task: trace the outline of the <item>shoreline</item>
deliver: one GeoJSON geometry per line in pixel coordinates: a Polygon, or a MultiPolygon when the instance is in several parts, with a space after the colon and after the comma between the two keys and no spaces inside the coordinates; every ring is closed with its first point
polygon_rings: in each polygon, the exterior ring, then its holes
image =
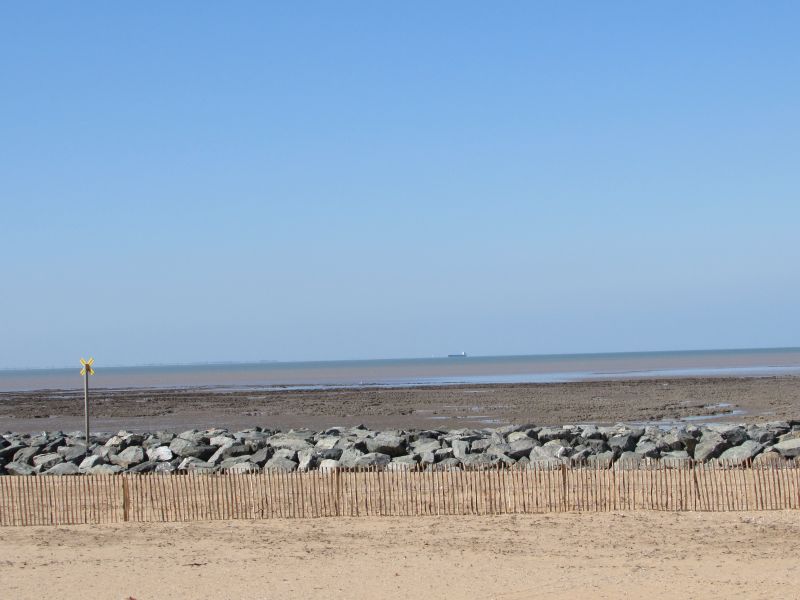
{"type": "MultiPolygon", "coordinates": [[[[112,433],[121,429],[182,431],[191,428],[222,427],[240,429],[257,426],[283,429],[365,425],[374,429],[419,428],[497,427],[517,423],[535,423],[539,425],[584,424],[610,425],[619,422],[639,424],[703,424],[711,422],[749,422],[791,419],[800,414],[800,377],[795,376],[632,379],[554,383],[487,384],[405,387],[254,390],[225,390],[202,388],[91,389],[90,396],[92,431],[112,433]]],[[[83,393],[78,390],[48,390],[44,391],[0,392],[0,429],[21,432],[83,429],[83,393]]]]}

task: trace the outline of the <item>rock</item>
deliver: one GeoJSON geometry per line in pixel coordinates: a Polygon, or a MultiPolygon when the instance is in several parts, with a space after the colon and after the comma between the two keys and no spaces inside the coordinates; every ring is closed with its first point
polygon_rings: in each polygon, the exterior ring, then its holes
{"type": "Polygon", "coordinates": [[[453,452],[453,456],[458,459],[462,460],[466,457],[469,452],[470,443],[464,440],[452,440],[451,445],[453,452]]]}
{"type": "Polygon", "coordinates": [[[209,439],[209,445],[221,447],[224,446],[231,446],[235,444],[236,440],[232,437],[226,434],[224,435],[218,435],[214,436],[209,439]]]}
{"type": "Polygon", "coordinates": [[[676,468],[681,467],[690,462],[691,458],[686,450],[675,450],[669,452],[663,453],[661,457],[661,463],[668,468],[676,468]]]}
{"type": "Polygon", "coordinates": [[[11,475],[33,475],[35,472],[34,468],[27,463],[22,462],[13,461],[5,465],[5,470],[11,475]]]}
{"type": "MultiPolygon", "coordinates": [[[[776,443],[772,448],[785,458],[795,458],[800,456],[800,438],[796,438],[776,443]]],[[[9,469],[7,465],[5,469],[9,469]]]]}
{"type": "Polygon", "coordinates": [[[60,463],[64,462],[62,457],[57,452],[51,452],[53,453],[41,454],[33,457],[33,465],[38,468],[40,472],[47,470],[60,463]]]}
{"type": "Polygon", "coordinates": [[[694,459],[701,462],[717,457],[731,445],[719,434],[710,430],[706,430],[703,434],[700,440],[694,450],[694,459]]]}
{"type": "Polygon", "coordinates": [[[329,473],[336,470],[341,466],[337,460],[329,459],[325,459],[320,462],[318,469],[324,473],[329,473]]]}
{"type": "Polygon", "coordinates": [[[86,473],[93,467],[98,465],[105,464],[105,460],[98,455],[91,455],[84,458],[79,465],[79,471],[86,473]]]}
{"type": "Polygon", "coordinates": [[[168,446],[156,446],[158,447],[149,448],[147,451],[147,456],[149,460],[156,461],[168,461],[173,460],[174,456],[172,452],[168,446]]]}
{"type": "Polygon", "coordinates": [[[4,448],[0,449],[0,460],[4,460],[13,459],[14,455],[21,450],[22,450],[26,447],[18,443],[12,443],[4,448]]]}
{"type": "Polygon", "coordinates": [[[454,457],[451,457],[429,466],[428,469],[435,471],[447,471],[462,470],[462,464],[460,460],[454,457]]]}
{"type": "Polygon", "coordinates": [[[355,467],[359,468],[370,467],[383,467],[387,465],[391,462],[391,456],[385,453],[371,452],[359,457],[355,462],[355,467]]]}
{"type": "Polygon", "coordinates": [[[278,434],[268,438],[268,444],[274,448],[287,448],[296,452],[310,448],[312,446],[303,438],[295,435],[283,434],[278,434]]]}
{"type": "Polygon", "coordinates": [[[399,436],[380,434],[374,438],[367,438],[365,441],[367,452],[373,454],[383,454],[392,457],[406,455],[406,440],[399,436]]]}
{"type": "Polygon", "coordinates": [[[528,431],[515,431],[510,433],[506,436],[506,440],[509,444],[519,440],[526,439],[533,439],[533,436],[528,435],[528,431]]]}
{"type": "Polygon", "coordinates": [[[159,473],[173,473],[176,469],[174,465],[169,462],[158,462],[155,467],[154,472],[159,473]]]}
{"type": "Polygon", "coordinates": [[[299,465],[295,462],[283,457],[274,457],[265,463],[263,470],[266,471],[292,472],[296,470],[299,465]]]}
{"type": "Polygon", "coordinates": [[[559,439],[568,439],[574,436],[571,428],[563,427],[556,428],[550,427],[545,427],[540,430],[538,434],[538,440],[543,443],[546,442],[559,439]]]}
{"type": "Polygon", "coordinates": [[[752,459],[763,450],[763,446],[757,442],[748,439],[740,445],[729,448],[722,453],[719,458],[724,461],[729,461],[738,466],[752,459]]]}
{"type": "Polygon", "coordinates": [[[270,446],[266,446],[258,451],[251,455],[250,462],[257,465],[261,467],[272,457],[274,453],[274,449],[270,446]]]}
{"type": "Polygon", "coordinates": [[[145,461],[145,454],[143,449],[139,446],[129,446],[118,454],[109,457],[111,463],[116,464],[126,469],[139,464],[145,461]]]}
{"type": "Polygon", "coordinates": [[[517,439],[508,444],[507,456],[515,460],[529,456],[533,448],[538,446],[539,442],[528,437],[517,439]]]}
{"type": "Polygon", "coordinates": [[[608,447],[613,451],[619,454],[626,452],[633,451],[637,444],[637,439],[629,433],[621,434],[612,435],[608,440],[608,447]]]}
{"type": "Polygon", "coordinates": [[[191,457],[200,459],[204,461],[212,456],[219,448],[209,445],[195,443],[179,436],[170,443],[169,448],[174,455],[183,458],[191,457]]]}
{"type": "MultiPolygon", "coordinates": [[[[503,456],[507,456],[507,453],[511,451],[510,445],[506,443],[494,443],[487,448],[486,447],[485,453],[491,455],[497,456],[499,457],[503,456]]],[[[528,455],[530,451],[529,448],[528,455]]]]}
{"type": "Polygon", "coordinates": [[[747,433],[741,425],[717,424],[708,425],[706,430],[719,434],[723,439],[727,441],[730,446],[738,446],[748,439],[747,433]]]}
{"type": "Polygon", "coordinates": [[[683,429],[674,429],[663,437],[663,441],[666,446],[668,451],[676,451],[685,450],[692,453],[697,442],[696,438],[683,429]]]}
{"type": "Polygon", "coordinates": [[[587,464],[596,466],[607,467],[611,465],[614,461],[614,452],[610,451],[600,452],[601,453],[589,455],[586,459],[587,464]]]}
{"type": "Polygon", "coordinates": [[[237,474],[255,473],[261,470],[258,466],[250,462],[241,462],[234,465],[227,469],[227,472],[237,474]]]}
{"type": "Polygon", "coordinates": [[[442,448],[441,444],[438,440],[427,438],[423,438],[423,439],[412,444],[412,448],[413,452],[419,454],[430,453],[434,453],[442,448]]]}
{"type": "Polygon", "coordinates": [[[800,430],[793,430],[779,436],[778,438],[778,442],[783,442],[795,439],[800,439],[800,430]]]}
{"type": "Polygon", "coordinates": [[[357,462],[364,454],[358,450],[354,448],[343,451],[338,461],[341,467],[350,468],[355,467],[357,462]]]}
{"type": "Polygon", "coordinates": [[[119,473],[123,471],[123,468],[118,465],[100,464],[92,467],[88,470],[88,474],[95,475],[114,475],[119,473]]]}
{"type": "Polygon", "coordinates": [[[250,455],[243,455],[241,456],[231,457],[224,460],[218,466],[223,470],[227,470],[236,465],[241,464],[246,462],[250,462],[250,455]]]}
{"type": "Polygon", "coordinates": [[[78,464],[86,457],[86,447],[82,445],[69,446],[65,445],[58,448],[57,453],[63,458],[65,462],[70,462],[78,464]]]}
{"type": "Polygon", "coordinates": [[[634,453],[642,457],[657,458],[660,454],[657,444],[651,441],[640,439],[635,448],[634,453]]]}
{"type": "Polygon", "coordinates": [[[148,473],[154,471],[158,463],[154,461],[145,461],[129,468],[125,471],[132,474],[139,473],[148,473]]]}
{"type": "Polygon", "coordinates": [[[317,464],[317,457],[313,449],[308,449],[297,452],[298,470],[303,471],[313,470],[317,464]]]}
{"type": "Polygon", "coordinates": [[[37,445],[35,446],[26,447],[18,451],[14,454],[14,458],[13,462],[21,463],[31,465],[34,463],[32,461],[34,456],[40,452],[41,446],[37,445]]]}
{"type": "Polygon", "coordinates": [[[470,453],[475,454],[484,452],[485,450],[493,444],[492,440],[486,438],[482,438],[474,441],[470,445],[470,453]]]}
{"type": "Polygon", "coordinates": [[[501,460],[495,455],[491,455],[482,453],[480,454],[470,454],[460,461],[465,468],[478,469],[488,468],[497,465],[501,460]]]}

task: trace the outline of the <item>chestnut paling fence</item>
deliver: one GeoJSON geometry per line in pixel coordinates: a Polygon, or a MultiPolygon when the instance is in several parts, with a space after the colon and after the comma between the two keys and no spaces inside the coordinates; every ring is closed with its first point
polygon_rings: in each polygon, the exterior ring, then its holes
{"type": "Polygon", "coordinates": [[[436,471],[335,470],[287,473],[271,472],[248,474],[158,474],[99,476],[0,476],[0,525],[47,525],[131,522],[166,522],[229,519],[301,518],[340,516],[400,516],[514,514],[578,511],[597,512],[639,510],[678,511],[723,511],[800,509],[800,468],[792,461],[740,465],[724,462],[671,464],[655,461],[636,464],[593,465],[436,471]]]}

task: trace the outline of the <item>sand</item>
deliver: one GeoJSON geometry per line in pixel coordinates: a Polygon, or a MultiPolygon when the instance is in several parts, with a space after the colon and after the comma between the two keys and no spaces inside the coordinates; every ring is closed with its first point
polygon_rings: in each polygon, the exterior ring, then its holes
{"type": "MultiPolygon", "coordinates": [[[[363,423],[372,429],[485,427],[511,423],[549,425],[580,423],[648,422],[689,418],[690,422],[717,421],[757,421],[799,418],[800,412],[800,377],[787,376],[755,378],[692,378],[540,384],[440,386],[408,388],[258,391],[250,390],[228,392],[194,389],[97,390],[92,393],[92,415],[94,431],[141,430],[223,427],[238,429],[256,425],[274,428],[306,427],[316,429],[339,425],[351,426],[363,423]]],[[[13,431],[74,430],[83,428],[83,391],[51,392],[0,393],[0,428],[13,431]]]]}
{"type": "Polygon", "coordinates": [[[642,597],[749,598],[793,597],[800,582],[800,566],[795,555],[800,526],[797,512],[736,513],[668,513],[642,512],[524,516],[326,519],[14,528],[0,529],[0,597],[22,599],[43,597],[124,599],[281,598],[471,598],[524,599],[557,593],[559,597],[608,598],[642,597]]]}

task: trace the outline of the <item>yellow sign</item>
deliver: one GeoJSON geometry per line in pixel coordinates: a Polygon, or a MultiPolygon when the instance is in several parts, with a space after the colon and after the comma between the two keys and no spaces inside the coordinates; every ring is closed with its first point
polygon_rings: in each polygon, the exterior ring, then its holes
{"type": "Polygon", "coordinates": [[[82,375],[86,375],[87,371],[89,375],[94,375],[95,373],[92,367],[95,358],[91,358],[87,361],[82,358],[81,357],[80,361],[83,366],[80,373],[82,375]]]}

